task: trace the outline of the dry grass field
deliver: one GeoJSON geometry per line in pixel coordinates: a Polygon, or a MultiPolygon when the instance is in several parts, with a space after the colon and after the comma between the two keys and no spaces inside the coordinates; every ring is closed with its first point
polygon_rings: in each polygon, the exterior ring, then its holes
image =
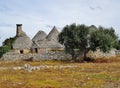
{"type": "Polygon", "coordinates": [[[0,64],[0,88],[120,88],[120,58],[118,57],[115,58],[111,58],[110,60],[101,59],[103,60],[99,59],[95,62],[87,63],[77,63],[69,62],[53,61],[49,61],[31,62],[18,61],[14,62],[7,62],[1,61],[0,64]],[[23,65],[27,63],[30,64],[32,66],[46,66],[44,65],[51,66],[58,66],[58,68],[45,68],[37,70],[35,70],[31,72],[26,71],[21,69],[22,70],[13,70],[10,68],[17,66],[25,66],[23,65]],[[60,68],[60,66],[74,66],[76,67],[66,68],[60,68]],[[2,67],[7,68],[9,69],[2,69],[2,67]]]}

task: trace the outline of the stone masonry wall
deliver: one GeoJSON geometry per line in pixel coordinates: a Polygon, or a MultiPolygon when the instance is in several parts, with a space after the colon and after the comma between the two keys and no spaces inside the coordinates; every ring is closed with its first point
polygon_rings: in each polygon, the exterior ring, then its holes
{"type": "Polygon", "coordinates": [[[113,49],[110,51],[105,53],[101,51],[98,49],[97,50],[93,52],[93,51],[88,52],[87,56],[93,58],[107,58],[114,57],[118,54],[116,54],[116,50],[114,49],[113,49]]]}
{"type": "Polygon", "coordinates": [[[68,59],[66,58],[70,59],[72,57],[69,55],[64,53],[64,51],[52,51],[47,53],[41,54],[32,53],[28,54],[22,54],[11,52],[9,52],[3,55],[2,59],[6,61],[6,60],[9,61],[7,60],[11,61],[20,60],[25,60],[31,58],[33,58],[34,61],[45,60],[55,60],[68,59]]]}
{"type": "MultiPolygon", "coordinates": [[[[33,58],[34,61],[45,60],[56,60],[67,59],[71,59],[72,58],[71,55],[67,54],[63,51],[50,51],[47,53],[38,54],[36,53],[22,54],[16,52],[10,51],[12,52],[9,52],[3,55],[2,59],[6,61],[7,60],[13,61],[18,60],[26,60],[32,58],[33,58]]],[[[98,50],[94,52],[92,51],[90,51],[87,55],[88,57],[95,58],[106,58],[115,57],[116,55],[116,54],[115,50],[112,50],[108,53],[104,53],[99,50],[98,50]]]]}

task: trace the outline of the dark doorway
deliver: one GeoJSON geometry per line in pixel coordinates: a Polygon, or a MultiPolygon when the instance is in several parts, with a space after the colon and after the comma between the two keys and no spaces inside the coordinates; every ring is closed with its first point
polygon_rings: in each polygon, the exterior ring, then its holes
{"type": "Polygon", "coordinates": [[[23,54],[24,53],[23,50],[20,50],[20,54],[23,54]]]}
{"type": "Polygon", "coordinates": [[[36,47],[35,49],[35,53],[38,53],[38,49],[36,47]]]}

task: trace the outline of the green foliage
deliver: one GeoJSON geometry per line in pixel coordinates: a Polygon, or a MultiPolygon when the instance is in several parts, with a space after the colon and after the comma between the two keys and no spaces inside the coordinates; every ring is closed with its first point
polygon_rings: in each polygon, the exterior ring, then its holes
{"type": "MultiPolygon", "coordinates": [[[[111,48],[115,48],[116,41],[115,37],[111,36],[108,32],[107,34],[105,29],[105,31],[97,30],[97,31],[91,34],[90,41],[90,45],[91,47],[90,48],[94,51],[98,48],[105,52],[107,52],[111,50],[111,48]]],[[[107,29],[107,31],[108,31],[108,30],[107,29]]],[[[117,37],[116,36],[116,38],[117,38],[117,37]]]]}
{"type": "Polygon", "coordinates": [[[3,46],[0,47],[0,57],[5,53],[12,49],[12,45],[16,38],[17,37],[9,37],[11,38],[7,38],[5,41],[4,39],[3,46]]]}
{"type": "Polygon", "coordinates": [[[73,59],[74,59],[81,54],[76,53],[76,51],[79,52],[80,50],[84,50],[82,51],[86,52],[86,49],[88,45],[88,36],[89,30],[88,32],[88,27],[84,25],[80,25],[72,24],[70,25],[68,27],[68,25],[64,27],[62,31],[59,35],[59,37],[58,35],[59,41],[60,43],[65,45],[65,51],[70,54],[71,54],[73,59]]]}
{"type": "Polygon", "coordinates": [[[120,41],[119,39],[117,46],[116,45],[117,50],[120,50],[120,41]]]}
{"type": "Polygon", "coordinates": [[[5,53],[9,51],[10,49],[11,51],[11,46],[1,46],[0,49],[0,57],[5,53]]]}
{"type": "Polygon", "coordinates": [[[77,38],[76,36],[78,46],[77,44],[77,46],[78,48],[83,50],[83,49],[87,48],[88,44],[89,32],[88,27],[84,25],[78,25],[77,28],[77,32],[75,31],[77,34],[77,38]]]}
{"type": "Polygon", "coordinates": [[[99,26],[98,29],[106,34],[110,34],[108,35],[113,36],[111,37],[115,39],[119,37],[115,34],[115,30],[111,27],[112,28],[105,28],[101,26],[99,26]]]}
{"type": "Polygon", "coordinates": [[[98,48],[105,52],[107,52],[111,50],[112,48],[116,48],[118,45],[118,38],[113,28],[105,28],[101,26],[97,29],[93,31],[88,29],[90,28],[89,27],[85,25],[81,25],[71,24],[72,25],[68,25],[64,27],[62,31],[59,35],[58,38],[59,42],[65,46],[65,51],[70,54],[72,55],[73,59],[77,59],[75,58],[77,57],[81,54],[80,51],[82,51],[82,55],[85,61],[86,57],[87,59],[86,55],[89,50],[93,50],[94,51],[98,48]],[[77,50],[77,54],[76,52],[77,50]]]}
{"type": "Polygon", "coordinates": [[[65,45],[65,51],[69,53],[74,57],[75,54],[74,49],[76,48],[75,43],[76,43],[75,38],[76,40],[75,35],[76,35],[75,32],[76,28],[76,24],[73,24],[69,26],[68,25],[64,27],[62,31],[59,35],[58,38],[59,36],[59,41],[60,43],[65,45]]]}
{"type": "Polygon", "coordinates": [[[17,37],[9,37],[11,38],[6,38],[8,39],[4,40],[3,45],[4,46],[8,45],[6,46],[12,45],[16,38],[17,37]]]}

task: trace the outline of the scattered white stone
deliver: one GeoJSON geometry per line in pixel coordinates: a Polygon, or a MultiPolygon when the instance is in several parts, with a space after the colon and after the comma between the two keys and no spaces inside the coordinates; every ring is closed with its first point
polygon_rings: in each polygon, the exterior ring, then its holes
{"type": "Polygon", "coordinates": [[[34,70],[46,69],[47,67],[47,69],[51,68],[55,69],[59,69],[72,68],[76,68],[78,66],[70,66],[72,65],[66,66],[61,65],[59,66],[50,66],[46,65],[36,66],[32,66],[29,64],[25,64],[25,65],[20,67],[19,65],[19,67],[15,67],[11,68],[0,67],[0,70],[5,70],[9,69],[18,70],[24,70],[30,72],[32,72],[34,70]]]}

